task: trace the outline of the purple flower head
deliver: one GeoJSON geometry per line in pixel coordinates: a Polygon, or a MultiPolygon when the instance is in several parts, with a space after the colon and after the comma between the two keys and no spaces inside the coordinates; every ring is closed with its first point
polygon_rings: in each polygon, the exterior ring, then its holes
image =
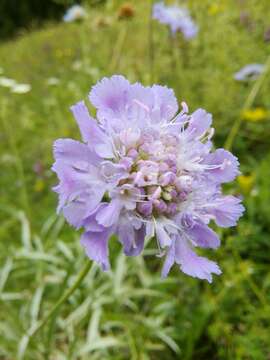
{"type": "Polygon", "coordinates": [[[163,2],[153,4],[153,19],[158,20],[161,24],[165,24],[169,26],[171,30],[172,34],[174,34],[178,31],[182,32],[186,39],[190,39],[196,36],[198,32],[198,27],[193,20],[190,15],[188,10],[177,5],[166,6],[163,2]]]}
{"type": "Polygon", "coordinates": [[[68,222],[73,226],[84,230],[81,241],[89,258],[99,263],[104,270],[109,269],[108,241],[112,234],[117,234],[126,255],[133,256],[138,255],[143,249],[145,240],[155,237],[158,249],[165,257],[162,273],[165,277],[174,263],[178,264],[182,271],[192,276],[212,281],[212,274],[221,274],[219,267],[213,262],[196,254],[194,248],[217,248],[220,242],[218,236],[208,225],[212,219],[218,226],[225,227],[235,226],[244,209],[237,197],[222,195],[221,188],[222,184],[233,180],[238,173],[238,160],[231,153],[223,149],[212,150],[211,138],[213,134],[211,115],[200,109],[189,115],[187,106],[184,102],[180,112],[173,90],[157,85],[145,87],[138,83],[131,84],[122,76],[115,75],[110,78],[104,78],[93,87],[89,96],[91,102],[97,110],[97,120],[91,117],[84,102],[77,103],[71,109],[80,129],[83,142],[67,139],[59,139],[54,144],[54,153],[55,161],[53,168],[60,180],[55,189],[59,196],[58,211],[62,211],[68,222]]]}
{"type": "Polygon", "coordinates": [[[234,75],[234,79],[238,81],[243,81],[256,80],[261,74],[265,69],[265,66],[261,64],[250,64],[243,67],[243,68],[236,73],[234,75]]]}

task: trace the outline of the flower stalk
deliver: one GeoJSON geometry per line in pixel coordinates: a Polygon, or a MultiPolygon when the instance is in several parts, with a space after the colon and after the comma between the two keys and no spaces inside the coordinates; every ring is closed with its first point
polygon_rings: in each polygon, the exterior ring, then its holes
{"type": "Polygon", "coordinates": [[[53,307],[43,319],[30,328],[28,335],[29,339],[33,337],[37,332],[41,330],[44,326],[57,311],[61,306],[62,304],[66,302],[75,291],[81,284],[84,279],[88,273],[91,267],[92,264],[88,259],[85,265],[79,273],[73,285],[64,293],[62,297],[59,298],[59,299],[53,307]]]}
{"type": "Polygon", "coordinates": [[[126,23],[120,28],[117,40],[116,39],[115,47],[114,47],[111,59],[111,65],[110,67],[112,72],[114,72],[118,69],[122,54],[124,45],[127,37],[128,31],[128,23],[126,23]]]}
{"type": "Polygon", "coordinates": [[[150,0],[149,18],[148,29],[148,47],[149,55],[148,53],[149,59],[149,69],[150,81],[151,83],[155,81],[155,73],[154,69],[155,55],[154,43],[153,34],[152,12],[153,4],[153,0],[150,0]]]}

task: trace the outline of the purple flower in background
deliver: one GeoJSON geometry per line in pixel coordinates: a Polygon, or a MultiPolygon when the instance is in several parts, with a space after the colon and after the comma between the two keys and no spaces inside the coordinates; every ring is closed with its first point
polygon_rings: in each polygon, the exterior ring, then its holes
{"type": "Polygon", "coordinates": [[[145,87],[138,83],[131,84],[122,76],[115,75],[110,78],[104,78],[93,87],[89,96],[91,102],[97,111],[96,120],[91,117],[84,102],[80,102],[70,108],[81,131],[83,143],[70,139],[59,139],[54,144],[54,153],[55,161],[53,168],[59,179],[59,185],[54,188],[59,196],[58,211],[62,211],[68,222],[76,228],[84,228],[81,242],[89,258],[99,263],[104,270],[109,269],[108,242],[111,234],[117,234],[126,255],[133,256],[140,254],[144,247],[145,240],[155,237],[159,254],[166,256],[161,275],[166,276],[174,263],[178,264],[182,271],[192,276],[212,282],[212,274],[221,274],[220,269],[216,263],[196,254],[195,247],[216,249],[220,243],[218,236],[208,225],[212,219],[220,227],[234,226],[244,210],[238,198],[222,194],[221,185],[233,180],[239,172],[237,158],[223,148],[212,151],[211,138],[214,132],[211,126],[212,116],[200,108],[190,115],[187,106],[184,102],[180,112],[173,90],[157,85],[145,87]]]}
{"type": "Polygon", "coordinates": [[[87,14],[85,10],[82,6],[75,4],[68,9],[63,17],[63,21],[66,22],[71,22],[83,19],[84,18],[88,15],[87,14]]]}
{"type": "Polygon", "coordinates": [[[178,31],[182,32],[186,39],[190,39],[196,36],[198,32],[198,27],[192,19],[190,15],[188,10],[177,5],[165,6],[163,2],[153,4],[153,18],[159,21],[160,23],[168,25],[170,28],[172,33],[174,34],[178,31]]]}
{"type": "Polygon", "coordinates": [[[234,74],[234,79],[238,81],[243,81],[256,80],[261,74],[264,71],[265,67],[265,66],[261,64],[250,64],[245,66],[241,69],[241,70],[234,74]]]}

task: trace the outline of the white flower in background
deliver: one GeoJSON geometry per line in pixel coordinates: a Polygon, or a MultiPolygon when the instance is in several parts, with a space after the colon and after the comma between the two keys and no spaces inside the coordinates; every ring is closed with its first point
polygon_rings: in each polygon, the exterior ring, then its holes
{"type": "Polygon", "coordinates": [[[51,77],[47,79],[47,84],[50,86],[55,86],[59,84],[60,82],[61,81],[57,78],[55,77],[51,77]]]}
{"type": "Polygon", "coordinates": [[[19,94],[23,94],[28,93],[31,89],[31,85],[29,84],[17,84],[15,83],[11,88],[11,92],[14,93],[19,94]]]}
{"type": "Polygon", "coordinates": [[[252,80],[256,80],[265,69],[265,66],[261,64],[249,64],[245,66],[239,71],[234,74],[234,79],[238,81],[245,81],[252,80]]]}
{"type": "Polygon", "coordinates": [[[85,10],[82,6],[78,5],[73,5],[68,9],[63,17],[63,21],[66,22],[71,22],[75,21],[80,20],[86,17],[87,14],[85,10]]]}
{"type": "Polygon", "coordinates": [[[0,86],[5,87],[11,88],[12,87],[16,84],[16,81],[15,80],[10,78],[4,77],[1,76],[0,79],[0,86]]]}
{"type": "Polygon", "coordinates": [[[1,76],[0,77],[0,86],[4,87],[9,88],[12,93],[23,94],[24,94],[30,91],[31,89],[31,85],[29,84],[23,84],[18,83],[13,79],[1,76]]]}

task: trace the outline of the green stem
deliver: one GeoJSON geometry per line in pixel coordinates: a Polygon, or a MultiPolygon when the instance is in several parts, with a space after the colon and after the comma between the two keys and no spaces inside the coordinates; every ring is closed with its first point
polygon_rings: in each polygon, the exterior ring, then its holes
{"type": "MultiPolygon", "coordinates": [[[[48,328],[45,345],[44,360],[50,360],[51,347],[52,347],[54,331],[55,329],[57,315],[60,309],[58,307],[58,310],[54,312],[54,317],[49,321],[47,326],[48,328]]],[[[59,294],[63,293],[67,285],[68,280],[72,271],[72,267],[69,267],[63,282],[59,288],[59,294]]]]}
{"type": "Polygon", "coordinates": [[[148,29],[148,37],[149,55],[149,66],[150,84],[152,84],[155,80],[154,61],[154,49],[153,30],[152,14],[153,4],[153,0],[150,0],[149,18],[148,29]]]}
{"type": "MultiPolygon", "coordinates": [[[[250,108],[252,105],[265,79],[270,68],[270,55],[269,55],[265,63],[265,68],[263,72],[259,78],[257,80],[251,90],[242,108],[242,111],[250,108]]],[[[239,116],[232,127],[228,136],[225,142],[224,147],[225,149],[229,150],[232,148],[233,142],[238,132],[239,132],[242,121],[242,116],[239,116]]]]}
{"type": "Polygon", "coordinates": [[[90,269],[92,264],[88,259],[87,262],[83,268],[78,275],[74,283],[67,291],[56,303],[53,307],[43,319],[32,327],[28,332],[28,335],[29,339],[33,337],[49,320],[61,306],[74,292],[80,285],[86,276],[90,269]]]}
{"type": "Polygon", "coordinates": [[[183,60],[183,49],[180,36],[178,38],[177,35],[178,34],[172,35],[168,28],[169,33],[169,37],[171,44],[171,48],[172,54],[171,58],[172,64],[172,75],[173,79],[177,79],[178,83],[179,83],[178,75],[181,70],[181,68],[185,66],[183,60]],[[182,63],[180,63],[180,60],[182,60],[182,63]]]}
{"type": "Polygon", "coordinates": [[[114,47],[111,60],[111,64],[110,69],[111,67],[111,72],[114,73],[118,69],[121,58],[121,56],[128,31],[128,21],[126,21],[123,25],[119,31],[118,39],[117,40],[114,47]]]}

